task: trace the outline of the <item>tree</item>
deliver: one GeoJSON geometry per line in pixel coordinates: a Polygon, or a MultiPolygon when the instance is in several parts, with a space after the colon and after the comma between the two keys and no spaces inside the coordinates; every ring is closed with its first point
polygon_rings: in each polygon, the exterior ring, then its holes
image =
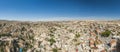
{"type": "Polygon", "coordinates": [[[112,32],[108,30],[104,30],[106,31],[102,32],[101,36],[106,37],[108,37],[111,33],[112,32]]]}
{"type": "Polygon", "coordinates": [[[76,35],[75,33],[75,38],[79,38],[80,36],[80,34],[78,32],[76,35]]]}
{"type": "Polygon", "coordinates": [[[52,51],[54,52],[58,52],[58,49],[57,48],[53,48],[52,51]]]}
{"type": "Polygon", "coordinates": [[[52,44],[53,46],[53,43],[57,42],[52,38],[49,40],[51,46],[52,44]]]}

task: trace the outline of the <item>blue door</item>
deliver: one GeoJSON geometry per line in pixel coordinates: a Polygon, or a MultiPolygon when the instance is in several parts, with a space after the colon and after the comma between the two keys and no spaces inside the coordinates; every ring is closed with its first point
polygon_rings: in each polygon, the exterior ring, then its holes
{"type": "Polygon", "coordinates": [[[19,52],[22,52],[22,48],[20,48],[19,52]]]}

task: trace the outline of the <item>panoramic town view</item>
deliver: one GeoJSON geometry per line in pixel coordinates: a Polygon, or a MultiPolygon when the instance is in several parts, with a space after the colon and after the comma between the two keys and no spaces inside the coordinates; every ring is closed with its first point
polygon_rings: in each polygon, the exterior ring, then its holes
{"type": "Polygon", "coordinates": [[[28,52],[120,52],[120,21],[65,21],[43,22],[26,22],[8,21],[0,21],[0,51],[3,52],[21,52],[19,51],[28,52]]]}
{"type": "Polygon", "coordinates": [[[120,0],[0,0],[0,52],[120,52],[120,5],[120,0]]]}

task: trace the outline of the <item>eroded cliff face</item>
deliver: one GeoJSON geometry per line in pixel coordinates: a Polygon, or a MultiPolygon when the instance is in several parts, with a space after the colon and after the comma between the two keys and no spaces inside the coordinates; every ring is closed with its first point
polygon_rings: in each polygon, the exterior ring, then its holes
{"type": "Polygon", "coordinates": [[[120,22],[118,21],[85,21],[61,21],[43,22],[27,22],[9,21],[0,21],[0,51],[3,52],[17,52],[21,50],[24,52],[57,52],[66,52],[64,51],[73,52],[79,51],[82,52],[90,51],[92,52],[96,51],[99,52],[104,51],[108,52],[113,50],[115,46],[115,51],[117,50],[117,46],[120,44],[117,44],[120,34],[120,22]],[[109,34],[109,36],[105,37],[103,37],[107,35],[105,34],[109,34]],[[106,29],[108,31],[109,29],[109,32],[106,33],[106,29]],[[111,45],[108,45],[109,44],[111,45]]]}

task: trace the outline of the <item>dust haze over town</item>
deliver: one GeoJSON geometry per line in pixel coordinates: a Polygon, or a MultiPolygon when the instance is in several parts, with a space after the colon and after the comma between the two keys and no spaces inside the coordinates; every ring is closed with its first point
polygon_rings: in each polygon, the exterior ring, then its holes
{"type": "Polygon", "coordinates": [[[120,1],[116,0],[44,0],[9,0],[3,1],[5,0],[0,0],[0,44],[0,52],[120,52],[120,15],[119,17],[120,11],[120,6],[119,8],[120,1]]]}

